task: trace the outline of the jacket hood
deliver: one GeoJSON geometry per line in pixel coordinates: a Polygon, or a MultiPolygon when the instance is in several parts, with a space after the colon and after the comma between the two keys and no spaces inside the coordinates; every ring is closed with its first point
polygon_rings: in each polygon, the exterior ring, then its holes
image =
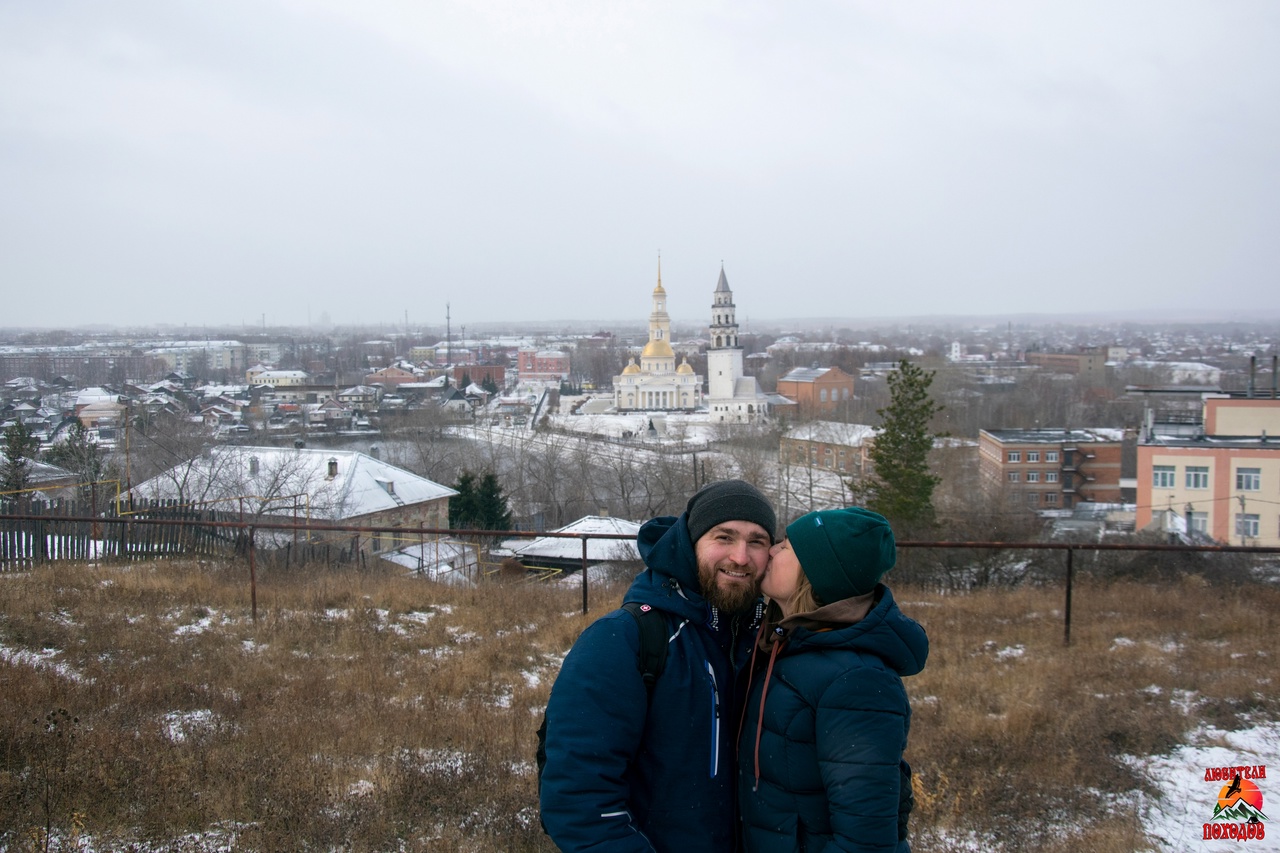
{"type": "Polygon", "coordinates": [[[813,618],[824,616],[829,608],[838,608],[839,601],[808,614],[793,616],[781,627],[786,632],[790,649],[797,651],[803,648],[842,648],[872,654],[882,659],[901,676],[915,675],[923,669],[928,655],[928,638],[922,626],[899,610],[888,587],[880,583],[874,591],[875,603],[862,619],[842,627],[812,629],[811,624],[833,621],[813,618]]]}
{"type": "Polygon", "coordinates": [[[624,602],[646,603],[700,623],[708,618],[710,607],[701,594],[695,551],[690,539],[686,513],[677,516],[665,516],[654,518],[642,525],[637,536],[638,551],[647,568],[638,575],[624,597],[624,602]]]}

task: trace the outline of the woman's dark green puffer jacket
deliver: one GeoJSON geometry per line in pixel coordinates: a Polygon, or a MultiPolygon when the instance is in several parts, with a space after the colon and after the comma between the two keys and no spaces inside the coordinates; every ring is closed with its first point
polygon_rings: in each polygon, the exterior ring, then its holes
{"type": "MultiPolygon", "coordinates": [[[[924,629],[899,611],[887,586],[879,585],[869,613],[855,623],[827,629],[800,626],[773,628],[774,636],[761,639],[739,741],[739,795],[747,853],[842,851],[908,852],[908,843],[898,839],[899,798],[903,783],[900,766],[909,731],[910,708],[901,677],[921,672],[929,649],[924,629]]],[[[808,614],[814,626],[840,609],[839,602],[808,614]]]]}

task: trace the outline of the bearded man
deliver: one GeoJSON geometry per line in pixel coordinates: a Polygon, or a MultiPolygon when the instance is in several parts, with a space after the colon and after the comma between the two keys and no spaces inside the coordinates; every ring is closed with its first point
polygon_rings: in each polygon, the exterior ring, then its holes
{"type": "Polygon", "coordinates": [[[735,848],[734,745],[746,665],[762,609],[758,589],[776,531],[776,516],[765,496],[747,482],[731,480],[710,484],[693,495],[680,517],[657,517],[641,526],[637,543],[646,568],[635,580],[623,600],[658,610],[666,620],[668,649],[665,667],[650,689],[646,687],[638,663],[641,641],[637,618],[621,609],[589,625],[568,653],[552,691],[546,713],[546,764],[539,781],[542,822],[554,842],[564,851],[690,851],[731,853],[735,848]]]}

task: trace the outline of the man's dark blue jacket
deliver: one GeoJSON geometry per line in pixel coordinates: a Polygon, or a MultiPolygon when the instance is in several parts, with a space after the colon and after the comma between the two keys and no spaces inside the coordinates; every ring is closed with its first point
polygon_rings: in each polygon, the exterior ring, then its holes
{"type": "Polygon", "coordinates": [[[701,596],[694,551],[684,515],[652,519],[639,530],[638,547],[647,568],[636,579],[623,599],[649,605],[667,614],[670,639],[666,666],[649,697],[638,668],[639,628],[633,616],[619,609],[588,626],[569,652],[553,688],[547,710],[546,762],[540,790],[542,821],[553,841],[564,851],[698,851],[702,853],[731,853],[735,845],[734,759],[739,703],[737,676],[746,665],[760,607],[734,621],[720,614],[701,596]]]}

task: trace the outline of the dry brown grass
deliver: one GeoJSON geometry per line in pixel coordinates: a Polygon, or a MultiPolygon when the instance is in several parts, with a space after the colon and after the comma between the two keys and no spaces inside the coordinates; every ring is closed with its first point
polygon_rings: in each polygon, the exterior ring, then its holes
{"type": "Polygon", "coordinates": [[[1142,847],[1141,827],[1127,794],[1149,786],[1118,756],[1166,753],[1201,721],[1232,729],[1246,718],[1273,719],[1280,704],[1271,683],[1273,663],[1280,654],[1280,590],[1262,585],[1213,587],[1195,575],[1164,585],[1088,582],[1075,590],[1071,647],[1063,647],[1062,589],[1030,588],[944,596],[902,591],[903,609],[928,628],[933,646],[926,671],[906,683],[915,707],[909,758],[918,773],[920,804],[916,829],[924,850],[950,850],[949,840],[967,835],[1000,840],[1005,850],[1133,851],[1142,847]]]}
{"type": "MultiPolygon", "coordinates": [[[[621,589],[595,591],[593,616],[580,615],[578,591],[497,582],[476,590],[451,589],[381,571],[271,573],[258,582],[259,621],[251,622],[245,566],[197,562],[100,567],[60,565],[0,579],[0,850],[42,849],[47,826],[56,840],[91,835],[98,849],[178,849],[201,850],[230,845],[243,850],[550,850],[537,822],[532,757],[536,724],[561,656],[589,620],[617,602],[621,589]]],[[[916,708],[910,753],[920,784],[913,826],[918,850],[945,851],[959,838],[1000,839],[1005,850],[1135,850],[1142,840],[1133,814],[1108,807],[1105,794],[1122,795],[1144,784],[1115,756],[1165,751],[1201,719],[1229,728],[1242,714],[1275,715],[1277,701],[1264,683],[1277,653],[1280,592],[1271,588],[1219,589],[1190,580],[1161,586],[1084,583],[1077,589],[1072,647],[1062,647],[1060,589],[1020,589],[946,596],[899,589],[903,609],[926,625],[933,643],[928,669],[907,683],[916,708]]]]}

